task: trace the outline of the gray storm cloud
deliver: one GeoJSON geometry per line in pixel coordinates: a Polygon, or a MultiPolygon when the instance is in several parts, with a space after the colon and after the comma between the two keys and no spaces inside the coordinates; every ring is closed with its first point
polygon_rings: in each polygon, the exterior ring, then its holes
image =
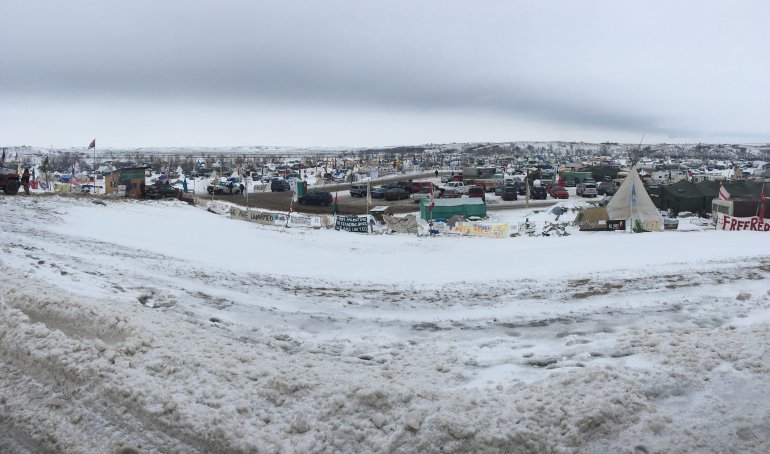
{"type": "Polygon", "coordinates": [[[770,34],[764,25],[770,16],[770,7],[763,2],[739,2],[728,5],[718,2],[590,2],[554,2],[543,5],[521,2],[392,1],[262,2],[240,1],[34,2],[1,0],[0,44],[6,70],[0,72],[0,98],[10,105],[29,99],[63,101],[77,99],[164,103],[181,103],[217,106],[223,103],[321,109],[350,111],[355,123],[355,110],[421,113],[426,116],[450,112],[454,115],[486,115],[551,125],[554,132],[564,127],[656,133],[670,137],[690,137],[701,132],[770,137],[763,106],[770,100],[765,82],[770,54],[770,34]]]}

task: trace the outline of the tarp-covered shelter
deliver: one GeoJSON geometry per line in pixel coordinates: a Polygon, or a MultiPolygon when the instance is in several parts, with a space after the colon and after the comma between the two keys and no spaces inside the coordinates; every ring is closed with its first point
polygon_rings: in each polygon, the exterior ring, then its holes
{"type": "Polygon", "coordinates": [[[391,216],[386,214],[382,216],[384,222],[390,230],[400,233],[406,233],[417,234],[419,230],[419,225],[416,216],[413,214],[401,217],[391,216]]]}
{"type": "Polygon", "coordinates": [[[589,207],[581,210],[575,221],[581,231],[585,231],[608,230],[608,223],[606,222],[610,220],[606,207],[589,207]]]}
{"type": "Polygon", "coordinates": [[[436,199],[432,211],[429,212],[430,200],[420,200],[420,212],[421,218],[425,220],[436,219],[448,219],[455,215],[462,215],[466,217],[473,216],[486,217],[486,205],[482,198],[454,198],[450,199],[436,199]]]}
{"type": "Polygon", "coordinates": [[[664,228],[662,216],[645,189],[641,179],[635,167],[631,167],[627,176],[606,207],[610,220],[626,220],[628,226],[633,228],[638,220],[644,230],[651,231],[660,231],[664,228]]]}

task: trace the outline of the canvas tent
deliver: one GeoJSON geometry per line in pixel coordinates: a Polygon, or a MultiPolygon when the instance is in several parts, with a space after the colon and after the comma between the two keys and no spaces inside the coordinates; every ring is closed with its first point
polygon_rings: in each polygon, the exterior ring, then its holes
{"type": "Polygon", "coordinates": [[[675,213],[687,211],[694,213],[699,213],[702,209],[706,212],[711,212],[711,200],[716,196],[709,191],[704,192],[699,184],[683,180],[673,184],[662,187],[660,197],[660,210],[671,210],[675,213]]]}
{"type": "Polygon", "coordinates": [[[636,168],[632,166],[627,176],[610,201],[607,205],[607,212],[610,220],[623,220],[627,221],[627,225],[634,228],[638,220],[644,230],[651,231],[660,231],[664,229],[663,218],[658,209],[653,203],[644,186],[636,168]]]}
{"type": "MultiPolygon", "coordinates": [[[[684,181],[680,181],[674,184],[662,187],[660,208],[665,210],[670,209],[676,212],[687,211],[696,213],[702,210],[707,213],[712,212],[713,200],[718,198],[720,182],[707,180],[695,183],[684,181]]],[[[753,205],[755,212],[758,205],[761,191],[761,182],[752,182],[744,180],[728,180],[721,182],[730,195],[730,200],[742,205],[753,205]]],[[[746,210],[738,210],[739,213],[746,210]]]]}
{"type": "Polygon", "coordinates": [[[432,211],[429,212],[430,200],[421,200],[420,209],[420,215],[423,220],[437,219],[447,219],[455,215],[486,217],[486,203],[480,198],[456,198],[452,199],[436,199],[432,211]]]}

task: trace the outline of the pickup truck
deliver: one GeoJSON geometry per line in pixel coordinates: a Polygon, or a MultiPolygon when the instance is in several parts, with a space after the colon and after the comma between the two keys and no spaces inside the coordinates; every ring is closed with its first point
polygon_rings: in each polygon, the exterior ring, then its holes
{"type": "MultiPolygon", "coordinates": [[[[421,200],[430,200],[431,188],[423,188],[418,192],[412,193],[410,197],[418,204],[421,200]]],[[[437,188],[433,193],[434,198],[439,198],[440,192],[437,188]]]]}
{"type": "Polygon", "coordinates": [[[468,186],[465,185],[464,182],[460,181],[450,181],[443,186],[447,189],[452,189],[457,191],[461,193],[462,194],[467,194],[468,190],[468,186]]]}
{"type": "MultiPolygon", "coordinates": [[[[206,188],[209,194],[226,195],[230,195],[230,189],[228,184],[232,182],[224,181],[219,181],[214,185],[210,185],[206,188]]],[[[240,184],[233,182],[232,194],[237,194],[241,193],[240,184]]]]}

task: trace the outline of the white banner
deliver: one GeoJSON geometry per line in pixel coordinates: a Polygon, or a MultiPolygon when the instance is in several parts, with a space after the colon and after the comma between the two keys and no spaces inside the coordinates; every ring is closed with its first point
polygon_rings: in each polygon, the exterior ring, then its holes
{"type": "Polygon", "coordinates": [[[757,216],[749,217],[736,217],[727,215],[722,213],[717,213],[717,223],[716,230],[722,230],[735,231],[739,230],[762,231],[770,231],[770,223],[765,219],[761,219],[757,216]]]}
{"type": "Polygon", "coordinates": [[[472,236],[479,236],[495,238],[506,238],[509,234],[509,224],[503,224],[475,223],[467,222],[459,222],[455,224],[454,231],[456,233],[472,236]]]}

